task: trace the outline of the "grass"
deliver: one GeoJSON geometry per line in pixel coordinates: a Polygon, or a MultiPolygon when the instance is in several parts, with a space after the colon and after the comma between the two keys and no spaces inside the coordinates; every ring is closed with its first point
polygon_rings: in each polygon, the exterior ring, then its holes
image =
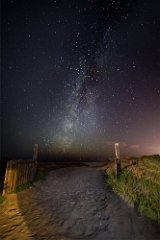
{"type": "Polygon", "coordinates": [[[157,222],[160,224],[160,177],[159,173],[160,169],[160,160],[155,159],[145,157],[147,158],[139,158],[137,165],[126,164],[122,163],[123,168],[121,174],[117,180],[115,177],[113,166],[110,166],[107,171],[107,175],[106,179],[107,185],[111,187],[115,193],[116,193],[129,203],[134,205],[140,213],[157,222]]]}
{"type": "Polygon", "coordinates": [[[4,202],[5,198],[4,196],[0,195],[0,204],[2,204],[4,202]]]}
{"type": "Polygon", "coordinates": [[[30,182],[22,184],[18,186],[17,186],[14,192],[15,193],[23,191],[32,187],[33,186],[33,182],[30,182]]]}
{"type": "Polygon", "coordinates": [[[44,181],[46,179],[47,173],[42,173],[44,172],[37,174],[32,181],[31,181],[27,183],[25,183],[16,187],[16,190],[13,192],[15,193],[26,190],[27,189],[31,188],[34,184],[35,183],[39,181],[44,181]]]}

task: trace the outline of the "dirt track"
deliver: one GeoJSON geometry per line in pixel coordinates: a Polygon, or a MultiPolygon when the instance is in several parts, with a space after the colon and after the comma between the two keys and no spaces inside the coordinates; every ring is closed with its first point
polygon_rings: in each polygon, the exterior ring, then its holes
{"type": "Polygon", "coordinates": [[[54,240],[80,239],[119,240],[149,240],[153,239],[156,240],[160,239],[160,227],[143,217],[138,216],[134,209],[130,207],[115,195],[114,193],[107,189],[104,180],[104,170],[96,168],[82,167],[73,167],[71,168],[63,168],[50,172],[46,180],[47,181],[37,183],[34,188],[15,194],[10,194],[5,202],[1,205],[0,214],[0,239],[11,240],[20,240],[34,239],[39,240],[43,239],[54,240]]]}

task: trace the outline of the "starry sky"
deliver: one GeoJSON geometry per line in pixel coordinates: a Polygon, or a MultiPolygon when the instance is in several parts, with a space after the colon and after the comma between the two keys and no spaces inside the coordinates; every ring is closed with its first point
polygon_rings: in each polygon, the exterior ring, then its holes
{"type": "Polygon", "coordinates": [[[160,2],[156,0],[127,0],[42,0],[2,0],[2,11],[1,40],[2,49],[1,98],[1,156],[6,157],[23,157],[27,154],[32,153],[32,145],[37,142],[43,150],[54,154],[67,153],[80,155],[109,156],[113,155],[114,143],[119,141],[121,148],[121,154],[127,156],[131,155],[160,154],[160,30],[160,2]]]}

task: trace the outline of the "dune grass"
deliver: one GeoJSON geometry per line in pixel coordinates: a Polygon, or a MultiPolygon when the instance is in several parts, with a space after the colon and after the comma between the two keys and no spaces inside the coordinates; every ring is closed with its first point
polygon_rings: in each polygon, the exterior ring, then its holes
{"type": "Polygon", "coordinates": [[[125,200],[130,203],[134,205],[140,213],[157,222],[160,224],[160,177],[159,173],[160,169],[160,160],[149,158],[141,158],[136,166],[129,165],[123,167],[122,172],[118,179],[116,179],[114,171],[113,166],[107,171],[107,175],[106,179],[107,185],[111,187],[115,193],[119,195],[125,200]]]}
{"type": "Polygon", "coordinates": [[[34,178],[33,181],[31,181],[27,183],[22,184],[16,187],[16,190],[13,192],[15,193],[26,190],[27,189],[31,188],[34,184],[35,183],[39,181],[44,181],[46,179],[47,173],[41,173],[37,174],[34,178]]]}
{"type": "Polygon", "coordinates": [[[0,195],[0,204],[2,204],[4,202],[5,198],[4,196],[0,195]]]}

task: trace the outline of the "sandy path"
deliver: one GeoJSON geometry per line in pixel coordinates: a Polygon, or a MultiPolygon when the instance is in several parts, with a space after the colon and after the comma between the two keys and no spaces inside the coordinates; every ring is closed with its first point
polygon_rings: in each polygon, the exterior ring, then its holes
{"type": "Polygon", "coordinates": [[[134,210],[121,200],[105,186],[104,179],[104,171],[99,169],[86,167],[76,167],[72,168],[66,168],[55,170],[49,173],[46,181],[37,183],[32,189],[15,194],[10,194],[7,199],[2,205],[0,211],[0,239],[10,240],[29,239],[38,239],[36,240],[46,239],[51,240],[84,239],[125,240],[149,240],[153,239],[156,240],[160,239],[160,231],[159,227],[143,217],[138,216],[134,210]]]}

